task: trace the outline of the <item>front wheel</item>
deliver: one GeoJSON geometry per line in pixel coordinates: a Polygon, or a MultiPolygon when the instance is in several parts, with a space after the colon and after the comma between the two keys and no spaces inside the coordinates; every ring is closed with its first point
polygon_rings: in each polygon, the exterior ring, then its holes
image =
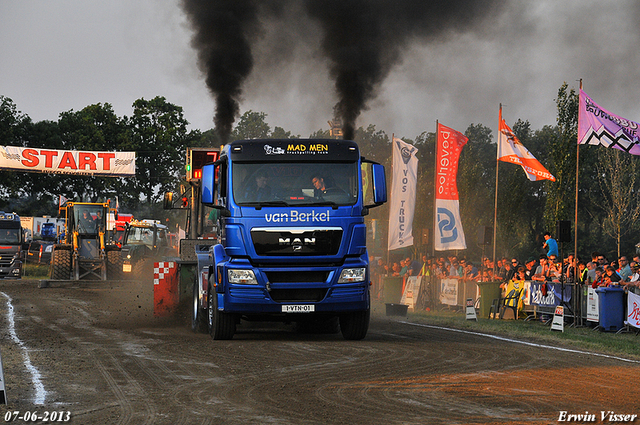
{"type": "Polygon", "coordinates": [[[207,316],[207,310],[200,307],[199,292],[198,287],[199,283],[196,281],[193,285],[193,301],[192,322],[191,326],[193,331],[197,333],[205,333],[208,331],[207,316]]]}
{"type": "Polygon", "coordinates": [[[111,250],[106,252],[107,258],[107,278],[110,280],[117,280],[122,279],[122,262],[121,251],[117,250],[111,250]]]}
{"type": "Polygon", "coordinates": [[[361,340],[366,336],[368,329],[370,318],[370,309],[366,309],[368,310],[349,313],[346,313],[340,316],[340,329],[344,338],[347,340],[361,340]]]}
{"type": "Polygon", "coordinates": [[[213,340],[227,340],[232,339],[236,329],[236,324],[234,315],[222,312],[218,310],[218,295],[214,289],[210,285],[208,292],[207,302],[208,304],[208,330],[213,340]]]}
{"type": "Polygon", "coordinates": [[[57,280],[68,280],[70,279],[72,264],[72,253],[70,250],[62,249],[56,249],[54,248],[52,252],[52,257],[50,267],[50,278],[57,280]]]}

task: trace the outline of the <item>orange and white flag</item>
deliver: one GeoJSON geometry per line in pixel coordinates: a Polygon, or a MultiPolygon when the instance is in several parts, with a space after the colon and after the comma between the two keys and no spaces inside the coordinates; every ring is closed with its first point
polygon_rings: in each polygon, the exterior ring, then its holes
{"type": "Polygon", "coordinates": [[[523,146],[510,127],[507,126],[502,116],[502,111],[500,108],[499,125],[499,131],[497,157],[498,160],[521,165],[527,176],[530,181],[544,180],[545,179],[555,181],[555,177],[523,146]]]}

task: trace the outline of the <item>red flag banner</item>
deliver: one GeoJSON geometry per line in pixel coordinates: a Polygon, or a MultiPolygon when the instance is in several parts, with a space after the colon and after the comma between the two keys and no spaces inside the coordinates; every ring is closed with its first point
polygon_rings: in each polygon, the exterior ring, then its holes
{"type": "Polygon", "coordinates": [[[526,149],[515,135],[512,130],[506,123],[502,117],[502,111],[500,108],[499,119],[499,127],[498,150],[497,160],[521,165],[525,173],[530,181],[534,181],[547,179],[552,181],[556,180],[554,176],[526,149]]]}
{"type": "Polygon", "coordinates": [[[459,210],[459,202],[457,186],[457,176],[459,156],[468,138],[461,133],[438,123],[436,170],[436,211],[435,250],[439,251],[457,249],[466,249],[466,241],[461,222],[459,210]]]}

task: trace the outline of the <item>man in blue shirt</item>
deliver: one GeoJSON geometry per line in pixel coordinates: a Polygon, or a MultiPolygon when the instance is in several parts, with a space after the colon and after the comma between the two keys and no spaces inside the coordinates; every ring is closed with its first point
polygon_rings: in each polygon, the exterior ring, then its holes
{"type": "Polygon", "coordinates": [[[545,232],[543,236],[545,240],[545,242],[543,246],[543,249],[548,249],[547,253],[547,257],[554,255],[557,257],[559,256],[558,247],[556,240],[552,238],[551,237],[549,232],[545,232]]]}

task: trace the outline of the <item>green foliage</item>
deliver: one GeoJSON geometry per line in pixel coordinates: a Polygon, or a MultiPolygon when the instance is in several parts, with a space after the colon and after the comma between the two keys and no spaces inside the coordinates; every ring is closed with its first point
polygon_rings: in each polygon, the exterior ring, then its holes
{"type": "MultiPolygon", "coordinates": [[[[216,130],[188,130],[182,109],[159,96],[150,100],[140,99],[134,102],[132,117],[117,117],[109,103],[90,105],[79,111],[62,112],[58,120],[33,123],[29,117],[19,111],[11,99],[0,95],[0,145],[79,150],[136,151],[136,178],[109,178],[0,171],[0,208],[24,215],[55,215],[59,195],[76,200],[92,201],[119,198],[122,212],[162,219],[180,214],[161,210],[162,192],[175,190],[183,183],[186,147],[221,146],[216,130]]],[[[560,87],[556,101],[558,115],[557,124],[533,131],[528,121],[518,119],[511,127],[524,146],[557,178],[556,182],[529,182],[520,166],[500,162],[499,169],[497,223],[497,257],[514,256],[522,259],[541,252],[541,234],[546,230],[554,232],[556,220],[574,220],[578,94],[565,83],[560,87]]],[[[599,251],[612,258],[618,254],[631,254],[638,237],[636,222],[640,207],[635,195],[640,189],[637,174],[637,158],[601,147],[581,146],[579,153],[578,253],[584,258],[594,251],[599,251]]],[[[460,209],[468,250],[457,253],[477,261],[482,254],[490,256],[492,247],[477,246],[476,232],[479,227],[493,227],[496,183],[496,145],[491,129],[481,124],[471,124],[464,133],[469,139],[461,154],[457,181],[460,198],[460,209]]],[[[433,242],[435,133],[426,129],[413,140],[401,137],[418,149],[418,185],[413,227],[415,245],[413,252],[431,252],[431,245],[422,246],[422,230],[429,231],[429,243],[433,242]]],[[[359,144],[363,156],[386,166],[389,189],[391,185],[391,136],[372,124],[356,129],[354,140],[359,144]]],[[[267,122],[267,114],[249,110],[242,115],[232,133],[232,139],[275,138],[284,139],[300,137],[281,127],[271,127],[267,122]]],[[[376,219],[377,235],[387,239],[389,210],[387,205],[371,210],[367,220],[376,219]]],[[[317,129],[309,138],[331,138],[329,129],[317,129]]],[[[386,241],[378,239],[375,244],[380,251],[386,246],[386,241]]]]}
{"type": "Polygon", "coordinates": [[[578,96],[574,89],[569,90],[566,81],[558,91],[558,96],[556,100],[558,112],[558,132],[550,140],[549,171],[555,176],[556,181],[548,184],[544,219],[548,229],[554,229],[557,220],[570,220],[574,217],[575,201],[575,183],[577,142],[578,96]]]}
{"type": "MultiPolygon", "coordinates": [[[[601,201],[598,206],[603,210],[604,218],[602,225],[604,233],[616,242],[616,258],[621,255],[622,237],[638,229],[637,220],[640,215],[640,203],[636,195],[639,189],[640,183],[637,177],[638,173],[638,163],[637,158],[619,150],[600,148],[598,150],[599,162],[597,168],[601,190],[601,201]]],[[[631,246],[625,246],[625,252],[629,252],[631,246]]]]}
{"type": "Polygon", "coordinates": [[[477,244],[476,232],[479,226],[493,226],[493,221],[495,198],[495,181],[496,145],[492,138],[491,129],[480,124],[471,124],[464,133],[468,140],[461,153],[458,168],[458,177],[457,181],[460,201],[460,213],[468,249],[476,255],[468,255],[474,258],[480,257],[481,251],[477,244]]]}
{"type": "MultiPolygon", "coordinates": [[[[188,122],[184,119],[182,107],[168,103],[164,97],[157,97],[149,101],[142,99],[136,100],[133,105],[134,109],[133,115],[128,122],[128,130],[130,131],[129,148],[124,150],[133,150],[137,152],[136,163],[136,177],[123,182],[123,186],[129,189],[130,193],[136,197],[142,196],[148,204],[160,203],[164,192],[172,190],[178,182],[178,177],[184,169],[186,154],[186,146],[198,138],[199,133],[187,131],[188,122]]],[[[132,197],[124,201],[135,203],[136,199],[132,197]]]]}
{"type": "Polygon", "coordinates": [[[264,139],[270,137],[271,130],[270,126],[266,123],[267,114],[260,112],[254,112],[250,110],[242,115],[233,131],[231,136],[232,140],[245,139],[264,139]]]}
{"type": "Polygon", "coordinates": [[[329,139],[331,138],[331,134],[329,129],[325,130],[319,129],[313,133],[308,137],[311,139],[329,139]]]}

